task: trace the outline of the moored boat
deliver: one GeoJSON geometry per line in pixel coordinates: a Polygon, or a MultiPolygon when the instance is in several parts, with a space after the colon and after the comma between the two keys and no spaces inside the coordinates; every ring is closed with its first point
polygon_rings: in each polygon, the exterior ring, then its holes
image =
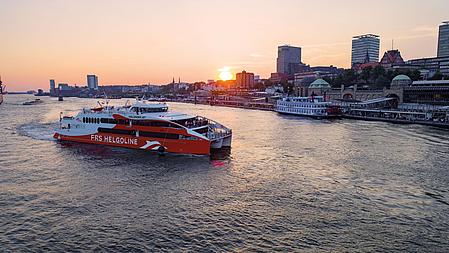
{"type": "Polygon", "coordinates": [[[36,100],[24,102],[23,105],[34,105],[43,103],[43,101],[39,99],[34,99],[36,100]]]}
{"type": "Polygon", "coordinates": [[[204,117],[168,111],[168,106],[164,103],[152,103],[137,100],[134,104],[120,107],[106,106],[90,109],[82,109],[75,117],[61,116],[60,127],[53,136],[58,140],[114,146],[163,152],[186,154],[209,155],[211,150],[223,148],[231,146],[232,134],[231,129],[204,117]]]}
{"type": "Polygon", "coordinates": [[[287,114],[317,118],[333,118],[342,116],[342,111],[340,107],[331,103],[332,102],[327,102],[323,96],[313,96],[309,97],[289,97],[278,100],[275,109],[278,113],[287,114]]]}

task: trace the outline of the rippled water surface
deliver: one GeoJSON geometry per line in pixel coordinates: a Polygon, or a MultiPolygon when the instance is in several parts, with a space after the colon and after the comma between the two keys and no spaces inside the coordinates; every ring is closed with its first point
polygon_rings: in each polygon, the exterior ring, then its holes
{"type": "MultiPolygon", "coordinates": [[[[95,106],[96,100],[69,98],[62,102],[44,96],[45,103],[33,106],[22,106],[22,102],[35,99],[31,96],[9,95],[0,110],[0,251],[90,251],[94,250],[117,251],[221,251],[326,251],[382,251],[449,252],[449,132],[431,127],[345,120],[317,121],[268,112],[176,103],[170,104],[171,109],[206,116],[233,128],[233,144],[231,152],[214,153],[212,157],[168,155],[162,157],[142,151],[82,144],[56,142],[51,137],[54,129],[58,126],[59,112],[74,113],[82,107],[95,106]]],[[[114,100],[119,105],[126,100],[114,100]]]]}

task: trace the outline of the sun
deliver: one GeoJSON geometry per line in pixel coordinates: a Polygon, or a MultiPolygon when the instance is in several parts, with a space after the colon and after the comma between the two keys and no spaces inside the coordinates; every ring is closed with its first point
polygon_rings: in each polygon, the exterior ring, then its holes
{"type": "Polygon", "coordinates": [[[233,78],[233,74],[231,72],[229,67],[224,67],[218,70],[220,71],[219,76],[220,80],[225,81],[231,80],[233,78]]]}

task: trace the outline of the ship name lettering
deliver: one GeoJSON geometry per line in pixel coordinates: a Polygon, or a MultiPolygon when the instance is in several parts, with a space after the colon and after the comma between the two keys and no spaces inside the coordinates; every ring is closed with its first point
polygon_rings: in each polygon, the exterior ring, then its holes
{"type": "Polygon", "coordinates": [[[138,145],[138,139],[136,138],[119,137],[111,136],[109,136],[95,135],[97,134],[89,136],[91,137],[91,141],[100,142],[112,143],[117,144],[136,145],[138,145]]]}

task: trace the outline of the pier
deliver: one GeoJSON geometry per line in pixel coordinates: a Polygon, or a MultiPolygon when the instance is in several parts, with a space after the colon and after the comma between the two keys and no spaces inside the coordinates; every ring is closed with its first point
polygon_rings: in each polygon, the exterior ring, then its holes
{"type": "Polygon", "coordinates": [[[396,103],[394,98],[385,98],[381,99],[378,99],[367,101],[360,103],[355,103],[346,108],[344,116],[345,118],[362,120],[376,121],[380,121],[403,124],[418,124],[449,128],[449,106],[437,106],[421,104],[402,104],[396,107],[395,108],[396,103]]]}

